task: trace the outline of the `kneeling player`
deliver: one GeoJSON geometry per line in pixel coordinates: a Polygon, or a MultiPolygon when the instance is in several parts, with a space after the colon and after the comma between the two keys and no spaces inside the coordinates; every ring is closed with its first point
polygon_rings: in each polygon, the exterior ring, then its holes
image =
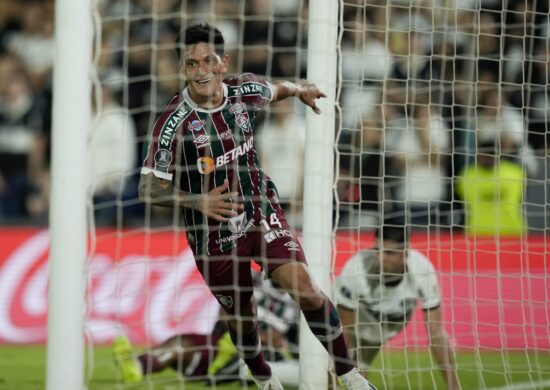
{"type": "Polygon", "coordinates": [[[374,249],[359,252],[347,262],[341,274],[336,281],[336,298],[338,309],[345,332],[349,347],[353,349],[356,361],[362,371],[366,372],[382,346],[401,331],[410,320],[419,300],[421,301],[432,353],[442,372],[448,388],[454,390],[459,388],[452,351],[442,321],[439,290],[435,270],[429,259],[417,251],[407,247],[408,240],[407,231],[404,226],[385,225],[376,232],[377,243],[374,249]]]}

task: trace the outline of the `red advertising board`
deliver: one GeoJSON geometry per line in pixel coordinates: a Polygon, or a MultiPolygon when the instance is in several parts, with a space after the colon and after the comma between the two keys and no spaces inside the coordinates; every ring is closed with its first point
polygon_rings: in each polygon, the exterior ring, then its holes
{"type": "MultiPolygon", "coordinates": [[[[523,240],[512,238],[473,240],[460,235],[435,234],[414,234],[411,246],[429,255],[440,275],[443,306],[447,330],[458,347],[517,348],[535,348],[550,349],[549,307],[550,287],[548,280],[548,242],[545,236],[531,236],[523,240]]],[[[131,231],[99,230],[91,241],[86,290],[86,334],[97,343],[107,343],[118,333],[125,332],[137,343],[156,343],[176,333],[208,332],[216,318],[218,307],[195,268],[193,257],[182,232],[137,230],[131,231]]],[[[41,343],[46,341],[49,232],[32,228],[2,228],[0,248],[0,343],[41,343]]],[[[369,248],[373,241],[372,234],[340,232],[335,238],[334,268],[337,275],[347,259],[359,249],[369,248]]],[[[406,332],[393,342],[398,345],[423,345],[427,343],[421,312],[417,314],[406,332]]]]}

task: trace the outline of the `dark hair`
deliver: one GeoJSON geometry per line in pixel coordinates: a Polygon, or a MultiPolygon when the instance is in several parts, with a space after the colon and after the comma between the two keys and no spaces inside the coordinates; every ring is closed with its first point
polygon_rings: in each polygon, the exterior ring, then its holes
{"type": "Polygon", "coordinates": [[[386,222],[376,230],[375,235],[376,239],[388,240],[407,245],[409,240],[409,232],[406,226],[401,223],[396,223],[386,222]]]}
{"type": "Polygon", "coordinates": [[[222,57],[224,54],[224,39],[220,30],[213,26],[207,23],[198,23],[200,24],[195,24],[188,27],[179,34],[176,51],[177,57],[181,62],[183,52],[188,45],[196,44],[202,42],[212,44],[214,45],[216,53],[222,57]]]}

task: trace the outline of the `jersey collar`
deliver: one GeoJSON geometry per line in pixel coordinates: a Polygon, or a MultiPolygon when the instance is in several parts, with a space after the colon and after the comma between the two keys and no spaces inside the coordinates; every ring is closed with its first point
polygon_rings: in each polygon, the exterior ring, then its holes
{"type": "Polygon", "coordinates": [[[223,88],[224,100],[222,104],[218,107],[213,109],[206,109],[201,107],[197,105],[197,103],[193,101],[189,94],[188,87],[185,87],[182,93],[183,98],[190,107],[199,112],[210,113],[221,111],[225,106],[228,102],[228,88],[226,84],[222,83],[223,88]]]}

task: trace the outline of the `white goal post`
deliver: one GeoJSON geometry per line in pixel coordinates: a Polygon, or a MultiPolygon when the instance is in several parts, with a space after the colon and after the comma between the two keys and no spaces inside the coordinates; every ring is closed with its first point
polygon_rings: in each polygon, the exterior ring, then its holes
{"type": "MultiPolygon", "coordinates": [[[[327,94],[327,99],[321,99],[318,104],[322,111],[322,115],[316,115],[309,109],[306,114],[307,124],[304,178],[304,205],[303,244],[312,276],[319,286],[330,296],[330,281],[332,246],[332,218],[334,165],[334,138],[337,53],[338,2],[330,0],[310,2],[308,28],[308,66],[307,75],[308,81],[315,83],[327,94]]],[[[327,376],[318,373],[327,371],[328,355],[310,331],[304,318],[302,317],[300,329],[300,388],[304,390],[327,388],[327,376]]]]}
{"type": "Polygon", "coordinates": [[[47,360],[46,389],[51,390],[75,390],[84,389],[84,330],[85,308],[87,238],[86,208],[87,202],[87,137],[91,123],[92,18],[91,1],[56,0],[55,8],[55,27],[56,47],[54,77],[52,180],[52,190],[50,214],[51,246],[50,255],[47,360]]]}

